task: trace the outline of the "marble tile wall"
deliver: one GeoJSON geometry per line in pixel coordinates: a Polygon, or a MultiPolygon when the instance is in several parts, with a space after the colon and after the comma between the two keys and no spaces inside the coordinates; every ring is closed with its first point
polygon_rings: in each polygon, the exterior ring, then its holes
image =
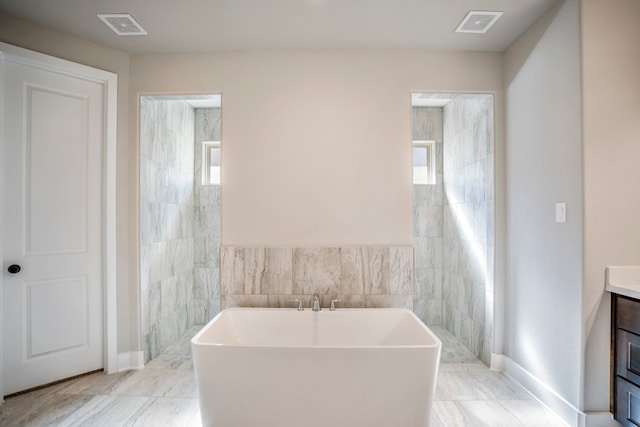
{"type": "Polygon", "coordinates": [[[294,298],[302,299],[305,307],[310,307],[312,295],[317,292],[321,297],[321,307],[329,307],[332,299],[340,298],[337,307],[363,308],[386,307],[413,308],[413,248],[409,246],[377,247],[323,247],[319,248],[291,247],[239,247],[223,246],[220,251],[221,308],[234,307],[295,307],[294,298]]]}
{"type": "Polygon", "coordinates": [[[195,251],[194,238],[196,218],[194,187],[194,109],[183,101],[158,100],[151,97],[142,97],[141,103],[140,157],[141,297],[141,323],[145,363],[153,358],[182,334],[193,322],[194,265],[195,251]]]}
{"type": "Polygon", "coordinates": [[[414,185],[413,230],[415,278],[414,283],[413,308],[415,314],[429,326],[440,325],[442,321],[442,270],[443,202],[443,109],[428,107],[412,107],[412,132],[414,140],[430,140],[435,141],[436,185],[414,185]]]}
{"type": "Polygon", "coordinates": [[[219,258],[220,234],[220,185],[202,185],[202,141],[221,141],[221,108],[195,109],[195,166],[194,171],[195,179],[194,248],[194,275],[192,309],[194,324],[205,324],[215,316],[220,310],[220,281],[219,258]]]}
{"type": "Polygon", "coordinates": [[[494,220],[494,146],[493,123],[493,97],[486,95],[466,95],[457,97],[445,106],[443,112],[444,136],[444,194],[442,256],[442,285],[443,295],[442,318],[443,326],[452,333],[477,356],[486,363],[490,363],[492,338],[493,304],[494,220]]]}

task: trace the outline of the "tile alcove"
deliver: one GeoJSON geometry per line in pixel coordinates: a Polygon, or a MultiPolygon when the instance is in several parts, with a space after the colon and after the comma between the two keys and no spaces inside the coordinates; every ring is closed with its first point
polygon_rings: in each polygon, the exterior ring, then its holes
{"type": "Polygon", "coordinates": [[[202,184],[202,164],[201,157],[203,141],[219,141],[221,135],[220,124],[221,112],[219,95],[207,96],[142,96],[140,101],[140,239],[141,325],[145,363],[152,359],[184,333],[191,325],[207,323],[219,310],[219,266],[218,255],[220,240],[220,186],[202,184]],[[197,108],[204,101],[210,104],[205,108],[197,108]]]}
{"type": "Polygon", "coordinates": [[[204,140],[220,140],[220,109],[195,109],[183,99],[172,97],[141,97],[140,203],[141,219],[141,300],[143,344],[146,363],[193,324],[205,324],[222,308],[230,306],[256,306],[289,307],[293,298],[302,298],[308,307],[312,293],[323,294],[323,305],[327,307],[332,298],[339,297],[343,307],[403,307],[411,309],[429,326],[439,326],[450,332],[485,363],[490,363],[493,323],[494,206],[494,168],[493,97],[489,95],[436,94],[413,94],[442,102],[440,106],[414,105],[412,111],[413,139],[435,141],[436,185],[414,185],[413,246],[293,247],[220,247],[220,186],[201,186],[201,145],[204,140]]]}
{"type": "Polygon", "coordinates": [[[414,140],[429,140],[435,142],[435,185],[414,185],[414,225],[413,238],[415,253],[414,311],[428,326],[441,326],[452,334],[485,363],[490,364],[493,336],[494,206],[494,131],[493,96],[484,94],[451,94],[417,93],[412,96],[412,135],[414,140]]]}

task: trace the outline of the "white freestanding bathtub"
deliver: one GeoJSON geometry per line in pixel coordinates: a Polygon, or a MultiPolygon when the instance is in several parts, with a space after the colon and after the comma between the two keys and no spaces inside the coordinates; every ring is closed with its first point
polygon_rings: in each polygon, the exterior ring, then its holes
{"type": "Polygon", "coordinates": [[[361,427],[429,427],[431,407],[436,384],[441,342],[411,311],[403,309],[345,309],[314,311],[310,310],[282,309],[230,308],[221,312],[191,340],[198,395],[203,426],[228,427],[313,427],[320,426],[361,427]]]}

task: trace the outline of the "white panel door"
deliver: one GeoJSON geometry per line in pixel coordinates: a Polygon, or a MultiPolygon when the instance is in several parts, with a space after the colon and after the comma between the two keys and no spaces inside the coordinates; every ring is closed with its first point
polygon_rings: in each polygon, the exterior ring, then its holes
{"type": "Polygon", "coordinates": [[[3,350],[4,394],[9,394],[103,367],[102,204],[102,156],[104,132],[104,101],[103,86],[99,83],[4,60],[3,82],[4,124],[2,131],[4,172],[3,234],[4,281],[3,286],[3,350]],[[17,274],[9,272],[8,265],[16,265],[21,268],[17,274]]]}

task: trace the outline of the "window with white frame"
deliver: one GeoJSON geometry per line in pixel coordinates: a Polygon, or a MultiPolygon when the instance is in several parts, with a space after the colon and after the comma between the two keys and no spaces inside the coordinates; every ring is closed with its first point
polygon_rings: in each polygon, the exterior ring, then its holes
{"type": "Polygon", "coordinates": [[[434,141],[413,140],[413,183],[421,185],[431,185],[435,184],[435,146],[434,141]]]}
{"type": "Polygon", "coordinates": [[[221,158],[220,141],[204,141],[202,144],[202,161],[203,185],[220,185],[220,176],[221,158]]]}

